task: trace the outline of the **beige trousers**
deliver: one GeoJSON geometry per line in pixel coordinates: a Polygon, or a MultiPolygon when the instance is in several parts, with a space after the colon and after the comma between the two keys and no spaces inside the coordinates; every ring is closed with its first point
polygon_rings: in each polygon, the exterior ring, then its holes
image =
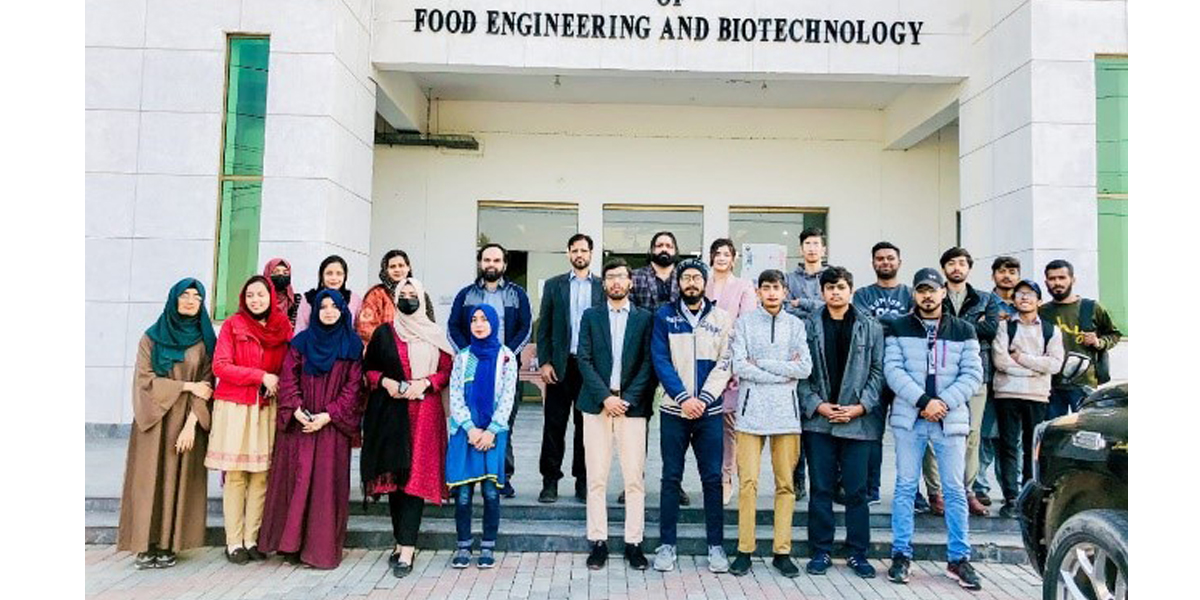
{"type": "Polygon", "coordinates": [[[268,472],[226,471],[223,498],[224,523],[227,547],[234,548],[241,546],[247,548],[257,546],[257,539],[263,516],[268,472]]]}
{"type": "Polygon", "coordinates": [[[795,500],[793,476],[800,454],[800,434],[760,436],[737,431],[737,467],[739,475],[738,518],[738,552],[753,553],[756,548],[755,526],[756,520],[757,483],[763,447],[769,437],[771,449],[771,458],[775,487],[773,553],[778,554],[791,554],[792,522],[795,500]]]}
{"type": "Polygon", "coordinates": [[[610,417],[602,413],[596,415],[583,413],[583,433],[587,474],[587,540],[592,541],[608,541],[608,527],[606,493],[614,446],[617,452],[624,484],[625,506],[624,541],[628,543],[639,544],[643,541],[645,525],[645,494],[644,475],[646,451],[647,420],[643,418],[619,417],[610,417]]]}
{"type": "MultiPolygon", "coordinates": [[[[972,396],[969,403],[970,413],[970,430],[966,443],[965,472],[965,489],[970,493],[971,485],[978,473],[980,465],[979,452],[982,424],[987,398],[987,387],[985,384],[976,395],[972,396]]],[[[938,467],[933,453],[932,446],[927,446],[923,461],[923,469],[927,493],[941,495],[941,488],[938,467]]]]}

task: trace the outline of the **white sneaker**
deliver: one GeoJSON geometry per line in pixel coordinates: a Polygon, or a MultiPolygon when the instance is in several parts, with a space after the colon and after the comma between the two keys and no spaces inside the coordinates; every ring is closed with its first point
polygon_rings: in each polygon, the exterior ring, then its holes
{"type": "Polygon", "coordinates": [[[676,546],[664,544],[658,547],[653,565],[655,570],[663,572],[671,571],[675,569],[677,559],[676,554],[676,546]]]}
{"type": "Polygon", "coordinates": [[[724,573],[729,571],[729,561],[726,553],[723,547],[719,546],[710,546],[708,554],[709,570],[714,573],[724,573]]]}

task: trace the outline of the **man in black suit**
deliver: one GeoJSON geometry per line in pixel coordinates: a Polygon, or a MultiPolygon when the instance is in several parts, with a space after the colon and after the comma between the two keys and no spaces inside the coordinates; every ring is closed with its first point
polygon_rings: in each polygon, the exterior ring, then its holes
{"type": "Polygon", "coordinates": [[[581,388],[580,374],[576,357],[579,337],[579,324],[584,311],[603,302],[603,289],[600,280],[589,271],[593,242],[587,234],[577,233],[568,240],[568,256],[572,270],[545,281],[542,293],[537,331],[537,353],[541,376],[546,385],[546,396],[544,406],[544,424],[539,464],[544,486],[538,498],[539,502],[552,503],[558,500],[558,482],[563,476],[562,467],[565,451],[565,438],[568,421],[574,416],[574,443],[572,474],[575,479],[575,497],[585,502],[587,490],[581,412],[574,407],[581,388]]]}
{"type": "Polygon", "coordinates": [[[592,548],[586,563],[590,569],[602,569],[608,557],[608,534],[606,488],[614,445],[617,450],[626,495],[624,532],[625,556],[632,568],[643,570],[649,565],[643,551],[645,491],[644,478],[647,423],[652,412],[655,383],[649,354],[653,322],[651,313],[632,304],[628,298],[633,275],[625,261],[618,258],[606,263],[602,273],[607,302],[586,310],[581,321],[578,349],[578,365],[584,383],[576,405],[583,414],[583,432],[589,474],[587,496],[587,536],[592,548]]]}

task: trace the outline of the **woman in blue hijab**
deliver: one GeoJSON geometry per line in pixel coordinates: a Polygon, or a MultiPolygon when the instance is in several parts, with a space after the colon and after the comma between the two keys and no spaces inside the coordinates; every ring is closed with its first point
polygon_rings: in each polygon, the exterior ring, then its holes
{"type": "Polygon", "coordinates": [[[491,305],[481,304],[470,309],[471,344],[456,355],[450,381],[449,441],[446,468],[447,484],[456,503],[457,550],[450,565],[455,568],[465,568],[470,564],[472,540],[471,527],[474,483],[480,482],[484,501],[483,532],[480,555],[476,566],[485,569],[495,566],[494,551],[499,525],[499,488],[505,484],[504,460],[509,434],[507,422],[515,400],[518,369],[516,355],[498,340],[499,316],[491,305]]]}

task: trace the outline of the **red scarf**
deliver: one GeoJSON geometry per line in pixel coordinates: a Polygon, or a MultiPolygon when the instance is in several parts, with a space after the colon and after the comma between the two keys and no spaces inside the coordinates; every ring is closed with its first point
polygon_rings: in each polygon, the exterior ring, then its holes
{"type": "Polygon", "coordinates": [[[243,287],[239,299],[239,310],[225,321],[224,327],[233,327],[235,332],[250,336],[257,340],[263,349],[263,360],[261,368],[270,373],[279,374],[292,336],[292,326],[285,312],[279,309],[276,303],[275,292],[269,280],[260,276],[252,276],[243,287]],[[270,302],[268,306],[265,324],[259,322],[247,307],[245,299],[245,293],[248,286],[255,282],[259,282],[265,285],[270,294],[270,302]]]}

